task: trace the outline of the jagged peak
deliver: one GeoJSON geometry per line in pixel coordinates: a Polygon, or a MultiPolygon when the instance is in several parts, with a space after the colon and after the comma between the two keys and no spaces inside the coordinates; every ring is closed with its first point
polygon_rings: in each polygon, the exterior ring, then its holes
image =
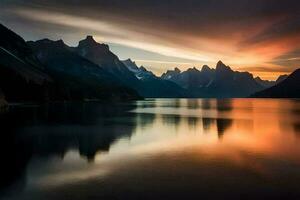
{"type": "Polygon", "coordinates": [[[257,76],[253,79],[260,81],[264,81],[258,76],[257,76]]]}
{"type": "MultiPolygon", "coordinates": [[[[256,81],[271,82],[275,82],[275,81],[263,79],[261,77],[257,76],[254,78],[256,81]]],[[[251,74],[251,73],[250,72],[250,74],[251,74]]],[[[253,78],[253,75],[252,76],[253,78]]]]}
{"type": "Polygon", "coordinates": [[[79,41],[79,46],[82,45],[86,44],[89,45],[94,45],[99,44],[94,40],[93,36],[89,35],[87,35],[86,38],[79,41]]]}
{"type": "Polygon", "coordinates": [[[230,67],[226,65],[220,60],[220,62],[219,60],[216,66],[216,69],[217,71],[222,70],[228,70],[232,71],[230,67]]]}
{"type": "Polygon", "coordinates": [[[93,37],[92,35],[87,35],[86,38],[87,41],[95,42],[96,44],[96,42],[93,37]]]}
{"type": "Polygon", "coordinates": [[[207,65],[203,65],[202,69],[200,70],[203,71],[208,71],[212,69],[207,65]]]}
{"type": "Polygon", "coordinates": [[[190,68],[186,71],[191,72],[199,72],[199,70],[195,67],[191,68],[190,68]]]}
{"type": "Polygon", "coordinates": [[[92,47],[95,46],[102,47],[108,50],[109,50],[109,46],[108,45],[103,43],[99,43],[95,40],[93,36],[89,35],[87,35],[86,38],[80,41],[79,42],[78,47],[84,46],[88,46],[92,47]]]}
{"type": "Polygon", "coordinates": [[[64,41],[61,39],[56,41],[55,42],[55,43],[61,45],[65,45],[64,41]]]}
{"type": "Polygon", "coordinates": [[[220,59],[217,63],[216,67],[222,67],[226,66],[220,59]]]}
{"type": "Polygon", "coordinates": [[[143,71],[147,71],[147,69],[143,66],[142,66],[139,68],[143,71]]]}
{"type": "MultiPolygon", "coordinates": [[[[53,42],[53,41],[47,38],[43,38],[45,39],[36,40],[35,42],[47,43],[53,42]]],[[[30,42],[34,42],[35,41],[28,41],[30,42]]]]}
{"type": "MultiPolygon", "coordinates": [[[[276,80],[277,83],[278,81],[278,83],[286,79],[288,76],[287,74],[282,74],[284,75],[280,75],[276,80]]],[[[299,70],[299,69],[298,68],[298,70],[299,70]]],[[[296,69],[296,71],[297,71],[297,70],[296,69]]]]}
{"type": "Polygon", "coordinates": [[[225,65],[220,59],[217,63],[217,65],[225,65]]]}
{"type": "MultiPolygon", "coordinates": [[[[249,72],[245,71],[243,72],[235,71],[235,73],[239,73],[241,75],[245,77],[248,77],[254,79],[253,74],[249,72]]],[[[229,69],[230,69],[230,68],[229,67],[229,69]]]]}
{"type": "Polygon", "coordinates": [[[174,71],[180,73],[181,71],[177,66],[176,68],[175,66],[174,71]]]}
{"type": "Polygon", "coordinates": [[[181,70],[177,67],[175,67],[174,70],[168,69],[170,70],[168,70],[163,74],[167,74],[172,73],[173,75],[174,72],[179,74],[180,72],[181,74],[181,70]]]}
{"type": "Polygon", "coordinates": [[[124,60],[124,62],[135,64],[136,64],[135,61],[132,61],[131,58],[127,58],[129,59],[124,60]]]}
{"type": "MultiPolygon", "coordinates": [[[[36,43],[45,44],[52,44],[58,46],[65,46],[65,44],[63,40],[61,39],[54,41],[47,38],[46,38],[44,39],[43,39],[35,41],[36,43]]],[[[28,41],[31,42],[33,41],[28,41]]]]}

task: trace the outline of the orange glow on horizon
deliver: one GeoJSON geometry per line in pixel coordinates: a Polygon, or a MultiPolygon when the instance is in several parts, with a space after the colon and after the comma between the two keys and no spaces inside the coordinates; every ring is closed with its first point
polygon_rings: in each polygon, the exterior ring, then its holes
{"type": "MultiPolygon", "coordinates": [[[[32,8],[20,9],[11,11],[15,14],[28,19],[40,22],[45,22],[66,27],[79,29],[81,32],[85,31],[93,34],[98,41],[116,44],[138,49],[158,54],[166,58],[160,60],[150,59],[145,62],[145,59],[132,59],[138,61],[137,63],[153,70],[156,74],[160,75],[168,69],[178,67],[183,70],[195,66],[199,68],[206,64],[213,68],[220,59],[234,70],[241,68],[246,68],[256,76],[261,76],[261,78],[275,80],[279,75],[289,73],[296,69],[296,66],[290,66],[275,64],[277,58],[300,48],[300,38],[299,33],[291,34],[276,38],[267,39],[260,41],[247,44],[246,42],[256,35],[263,34],[265,30],[275,25],[279,21],[285,18],[282,16],[265,18],[256,24],[252,24],[236,32],[231,32],[230,27],[234,27],[235,23],[222,25],[215,30],[224,30],[225,36],[219,35],[215,36],[199,35],[188,33],[182,33],[161,31],[148,27],[144,27],[144,31],[134,24],[130,24],[129,20],[125,27],[119,20],[123,21],[117,17],[111,18],[105,18],[98,20],[86,17],[77,16],[59,12],[50,12],[45,10],[32,8]],[[253,71],[251,68],[257,68],[253,71]],[[260,66],[261,70],[257,70],[260,66]],[[180,61],[173,61],[175,59],[180,61]]],[[[213,27],[206,27],[209,30],[213,27]]]]}

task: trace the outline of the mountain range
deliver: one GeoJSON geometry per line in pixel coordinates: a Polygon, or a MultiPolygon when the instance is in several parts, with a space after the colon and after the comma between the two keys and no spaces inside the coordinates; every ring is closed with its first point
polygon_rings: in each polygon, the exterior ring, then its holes
{"type": "Polygon", "coordinates": [[[285,74],[284,75],[280,75],[277,79],[278,80],[273,81],[267,80],[263,80],[259,77],[256,77],[255,80],[260,84],[266,88],[272,87],[273,86],[281,82],[287,78],[289,76],[285,74]]]}
{"type": "Polygon", "coordinates": [[[177,84],[171,81],[162,79],[163,78],[158,77],[144,67],[143,66],[139,67],[134,62],[129,59],[124,61],[123,62],[128,69],[133,73],[138,80],[139,80],[140,84],[138,88],[136,88],[142,96],[147,97],[161,97],[165,98],[167,97],[171,98],[180,97],[185,97],[189,96],[188,92],[183,88],[177,84]]]}
{"type": "Polygon", "coordinates": [[[110,50],[108,45],[96,42],[91,35],[78,42],[77,47],[71,47],[65,44],[62,40],[54,41],[47,39],[26,42],[22,37],[0,24],[0,101],[5,102],[4,98],[9,102],[37,102],[71,100],[97,99],[104,100],[123,100],[140,99],[146,97],[176,98],[183,97],[194,98],[198,97],[209,98],[226,98],[255,96],[259,97],[270,96],[274,93],[275,97],[286,96],[290,97],[299,91],[296,87],[300,79],[297,71],[290,76],[284,75],[279,77],[277,81],[267,81],[258,77],[254,78],[251,73],[234,71],[219,60],[215,69],[204,65],[200,71],[194,67],[182,72],[177,68],[169,70],[159,77],[142,66],[138,66],[130,59],[122,61],[110,50]],[[288,93],[278,92],[283,90],[288,93]]]}
{"type": "Polygon", "coordinates": [[[254,78],[252,74],[248,72],[243,72],[233,71],[230,67],[219,61],[214,69],[206,65],[204,65],[200,71],[194,67],[182,72],[177,68],[173,70],[169,70],[161,76],[162,79],[169,80],[179,85],[187,90],[189,94],[195,97],[211,97],[219,98],[242,97],[247,97],[256,92],[275,85],[285,79],[288,75],[283,75],[279,77],[276,81],[263,80],[259,77],[254,78]]]}
{"type": "Polygon", "coordinates": [[[1,35],[0,40],[0,87],[3,94],[8,101],[39,101],[47,98],[50,86],[53,82],[52,78],[44,72],[44,67],[34,55],[32,50],[21,37],[16,34],[0,24],[0,31],[1,35]]]}
{"type": "Polygon", "coordinates": [[[263,98],[300,98],[300,69],[297,69],[297,70],[283,80],[281,81],[277,84],[273,86],[262,91],[260,91],[252,95],[252,97],[263,98]]]}

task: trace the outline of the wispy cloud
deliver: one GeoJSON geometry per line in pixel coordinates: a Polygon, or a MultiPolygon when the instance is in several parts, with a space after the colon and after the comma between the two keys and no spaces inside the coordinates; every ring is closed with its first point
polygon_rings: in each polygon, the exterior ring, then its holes
{"type": "MultiPolygon", "coordinates": [[[[93,34],[99,42],[111,43],[155,53],[169,58],[158,60],[159,56],[153,57],[144,57],[137,53],[132,56],[139,62],[156,69],[156,71],[163,71],[175,65],[183,69],[190,66],[206,64],[211,65],[221,60],[235,69],[247,69],[255,74],[262,73],[268,73],[268,77],[275,77],[280,70],[290,72],[300,65],[299,52],[295,50],[300,49],[300,2],[296,0],[254,0],[250,1],[246,0],[233,1],[223,0],[187,0],[183,1],[173,0],[133,0],[129,1],[113,0],[88,0],[84,1],[64,0],[29,0],[25,1],[19,0],[4,1],[0,9],[0,17],[6,19],[10,18],[11,23],[20,23],[14,27],[22,27],[23,32],[27,32],[30,38],[54,35],[68,40],[71,36],[77,39],[84,34],[93,34]],[[60,34],[56,34],[59,29],[60,34]]],[[[127,51],[125,56],[130,56],[127,51]]]]}
{"type": "Polygon", "coordinates": [[[151,41],[150,37],[148,38],[146,36],[138,32],[123,28],[120,27],[111,23],[99,20],[95,20],[88,18],[69,15],[57,12],[48,12],[43,10],[29,9],[17,9],[13,11],[16,14],[29,19],[54,24],[67,26],[71,27],[75,27],[80,29],[92,31],[96,34],[95,37],[97,39],[104,42],[114,43],[145,50],[153,52],[159,53],[166,56],[170,56],[199,61],[206,62],[212,61],[213,59],[205,55],[193,52],[186,51],[176,48],[170,46],[157,44],[155,41],[151,41]],[[151,42],[147,42],[147,38],[148,40],[151,42]]]}

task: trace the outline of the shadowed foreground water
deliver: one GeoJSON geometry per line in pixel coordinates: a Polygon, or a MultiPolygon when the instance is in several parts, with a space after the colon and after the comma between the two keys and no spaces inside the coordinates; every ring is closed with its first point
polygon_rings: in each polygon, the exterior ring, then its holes
{"type": "Polygon", "coordinates": [[[29,200],[92,199],[208,199],[216,198],[225,199],[273,199],[288,198],[300,199],[300,100],[244,99],[227,99],[223,100],[207,99],[154,99],[120,104],[86,103],[58,104],[43,106],[15,106],[10,108],[9,112],[0,115],[1,139],[0,145],[1,165],[0,198],[29,200]]]}

